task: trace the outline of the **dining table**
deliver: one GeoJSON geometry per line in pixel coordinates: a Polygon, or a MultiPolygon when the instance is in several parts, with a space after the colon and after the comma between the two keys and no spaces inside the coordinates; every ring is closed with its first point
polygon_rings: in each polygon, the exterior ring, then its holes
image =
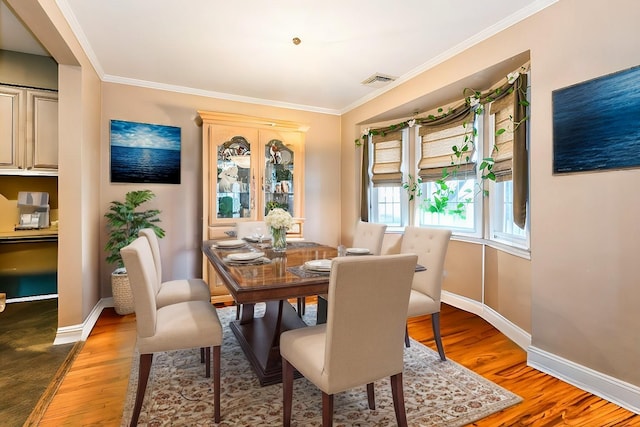
{"type": "Polygon", "coordinates": [[[313,242],[303,241],[288,243],[285,252],[274,252],[269,243],[235,241],[236,245],[225,244],[224,241],[207,240],[202,243],[202,250],[209,261],[235,301],[241,308],[238,318],[230,322],[229,326],[257,376],[260,384],[264,386],[281,382],[282,370],[279,343],[281,332],[307,326],[288,300],[296,298],[328,293],[329,271],[308,270],[304,264],[316,260],[329,260],[337,256],[337,248],[313,242]],[[257,315],[255,307],[257,303],[266,303],[263,316],[257,315]]]}

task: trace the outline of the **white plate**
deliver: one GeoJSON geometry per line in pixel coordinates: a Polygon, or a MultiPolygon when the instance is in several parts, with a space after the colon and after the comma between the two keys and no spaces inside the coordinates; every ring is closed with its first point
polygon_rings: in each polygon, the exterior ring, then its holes
{"type": "Polygon", "coordinates": [[[369,254],[370,252],[371,251],[367,248],[358,248],[354,247],[352,248],[348,248],[346,249],[346,253],[351,254],[369,254]]]}
{"type": "Polygon", "coordinates": [[[240,247],[246,245],[246,242],[243,240],[223,240],[215,242],[215,246],[217,247],[224,248],[233,248],[240,247]]]}
{"type": "Polygon", "coordinates": [[[320,271],[330,271],[331,269],[331,265],[332,261],[329,259],[319,259],[317,260],[313,260],[305,262],[304,266],[306,269],[320,271]]]}
{"type": "Polygon", "coordinates": [[[264,256],[264,252],[244,252],[242,253],[235,253],[229,254],[226,258],[231,261],[251,261],[261,257],[264,256]]]}

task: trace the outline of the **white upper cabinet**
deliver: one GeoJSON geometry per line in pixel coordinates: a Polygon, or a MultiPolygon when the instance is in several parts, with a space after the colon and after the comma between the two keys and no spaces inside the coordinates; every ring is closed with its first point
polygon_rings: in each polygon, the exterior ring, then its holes
{"type": "Polygon", "coordinates": [[[54,91],[30,89],[8,86],[0,86],[0,174],[29,175],[56,175],[58,167],[58,93],[54,91]]]}

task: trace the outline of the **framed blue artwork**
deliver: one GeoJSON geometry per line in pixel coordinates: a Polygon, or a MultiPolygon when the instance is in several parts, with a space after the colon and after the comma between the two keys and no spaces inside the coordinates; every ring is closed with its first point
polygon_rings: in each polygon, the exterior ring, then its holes
{"type": "Polygon", "coordinates": [[[118,120],[110,120],[110,174],[112,183],[143,183],[180,184],[181,170],[181,128],[172,126],[140,123],[118,120]]]}
{"type": "Polygon", "coordinates": [[[557,174],[640,167],[640,66],[631,68],[564,88],[552,91],[553,113],[553,173],[557,174]]]}

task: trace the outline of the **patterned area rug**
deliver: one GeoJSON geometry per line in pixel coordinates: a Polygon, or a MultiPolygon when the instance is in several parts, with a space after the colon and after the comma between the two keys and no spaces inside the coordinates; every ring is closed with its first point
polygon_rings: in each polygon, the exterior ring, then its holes
{"type": "MultiPolygon", "coordinates": [[[[462,426],[520,402],[521,398],[450,360],[441,362],[437,353],[412,339],[410,348],[405,349],[403,382],[408,425],[413,426],[462,426]]],[[[212,378],[205,378],[198,348],[164,353],[154,355],[151,373],[138,425],[206,426],[216,425],[213,421],[212,378]]],[[[223,325],[224,338],[222,347],[221,378],[221,426],[282,426],[282,388],[280,384],[261,387],[228,325],[235,317],[235,307],[229,307],[217,310],[223,325]]],[[[396,426],[389,379],[375,382],[376,410],[368,410],[366,390],[364,386],[334,396],[334,426],[396,426]]],[[[294,381],[292,426],[321,426],[321,392],[303,377],[294,381]]],[[[137,383],[139,356],[135,353],[122,420],[122,426],[128,425],[132,411],[137,383]]],[[[315,306],[309,305],[304,319],[309,324],[315,324],[315,306]]],[[[263,308],[259,304],[255,309],[258,316],[263,308]]]]}

